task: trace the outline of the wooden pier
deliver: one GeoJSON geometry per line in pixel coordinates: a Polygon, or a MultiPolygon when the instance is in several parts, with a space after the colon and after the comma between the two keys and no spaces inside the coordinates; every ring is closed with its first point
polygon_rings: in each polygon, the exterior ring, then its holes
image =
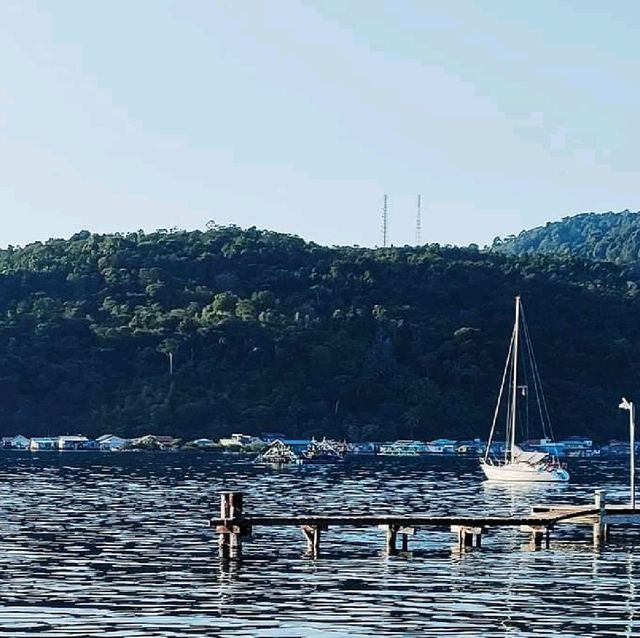
{"type": "Polygon", "coordinates": [[[407,551],[410,536],[414,536],[420,529],[447,529],[454,533],[460,547],[480,547],[483,535],[490,529],[501,528],[515,528],[528,534],[534,547],[549,547],[551,532],[559,523],[587,524],[592,526],[594,543],[600,545],[606,541],[612,525],[624,526],[640,524],[640,510],[618,505],[607,505],[603,491],[596,491],[593,504],[584,506],[566,505],[543,505],[533,507],[531,514],[519,516],[484,516],[376,515],[306,515],[280,516],[270,515],[246,516],[244,512],[244,494],[239,492],[226,492],[221,495],[220,518],[210,519],[210,525],[218,532],[221,556],[240,555],[243,541],[258,527],[275,527],[292,526],[300,529],[306,541],[309,555],[318,557],[322,534],[335,527],[348,527],[352,528],[377,527],[384,531],[384,548],[389,555],[397,554],[397,542],[400,535],[402,551],[407,551]]]}

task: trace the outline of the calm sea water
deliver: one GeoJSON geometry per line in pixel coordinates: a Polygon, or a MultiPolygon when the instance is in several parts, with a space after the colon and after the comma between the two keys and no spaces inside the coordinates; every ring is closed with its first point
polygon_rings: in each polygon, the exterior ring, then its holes
{"type": "Polygon", "coordinates": [[[571,464],[572,482],[565,486],[491,486],[483,482],[476,460],[453,458],[398,459],[357,459],[339,467],[300,467],[280,472],[252,466],[251,462],[227,456],[180,453],[99,454],[93,453],[0,454],[0,634],[17,638],[230,636],[335,638],[341,636],[640,636],[640,534],[618,533],[602,552],[592,548],[589,528],[566,527],[555,531],[550,549],[531,551],[527,536],[515,531],[494,531],[483,538],[483,548],[460,553],[448,531],[422,531],[410,541],[410,554],[390,557],[383,554],[383,531],[331,529],[323,538],[323,555],[316,560],[305,557],[303,536],[296,529],[257,529],[241,561],[220,562],[215,536],[206,526],[208,517],[217,515],[220,490],[246,491],[246,513],[336,512],[345,508],[355,513],[416,512],[447,514],[489,511],[498,514],[528,512],[532,503],[591,502],[595,488],[606,488],[610,499],[628,499],[625,461],[577,460],[571,464]]]}

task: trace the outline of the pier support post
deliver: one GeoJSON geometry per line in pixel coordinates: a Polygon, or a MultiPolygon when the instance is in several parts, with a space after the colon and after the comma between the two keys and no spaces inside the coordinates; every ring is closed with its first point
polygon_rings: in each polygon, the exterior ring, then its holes
{"type": "Polygon", "coordinates": [[[392,555],[396,554],[397,550],[396,548],[397,530],[397,526],[393,525],[386,525],[386,550],[387,554],[392,555]]]}
{"type": "Polygon", "coordinates": [[[242,517],[243,509],[244,494],[241,492],[225,492],[221,494],[221,504],[220,517],[228,519],[237,519],[242,517]]]}
{"type": "Polygon", "coordinates": [[[408,542],[409,536],[415,535],[416,531],[416,527],[402,526],[396,526],[396,533],[401,535],[401,552],[408,552],[408,542]]]}
{"type": "Polygon", "coordinates": [[[480,527],[471,527],[460,525],[453,525],[450,530],[457,534],[458,542],[459,547],[474,547],[474,543],[476,547],[481,547],[481,538],[484,530],[480,527]]]}
{"type": "Polygon", "coordinates": [[[595,546],[599,546],[603,544],[606,539],[607,530],[606,513],[606,492],[602,490],[596,490],[595,495],[595,506],[598,510],[596,521],[593,526],[593,541],[595,546]]]}
{"type": "Polygon", "coordinates": [[[397,541],[398,535],[401,535],[401,552],[408,552],[408,537],[414,535],[416,531],[416,528],[407,526],[400,523],[392,524],[382,524],[378,525],[379,529],[385,530],[385,550],[388,555],[393,555],[397,554],[397,541]]]}
{"type": "Polygon", "coordinates": [[[232,549],[236,556],[240,557],[242,546],[242,537],[246,535],[250,532],[249,528],[243,525],[241,521],[243,514],[243,493],[239,492],[225,492],[221,494],[220,514],[220,518],[225,520],[225,524],[218,527],[220,553],[222,557],[228,557],[232,549]]]}
{"type": "Polygon", "coordinates": [[[307,541],[307,553],[314,557],[318,557],[320,550],[320,543],[321,531],[328,529],[320,525],[305,525],[301,527],[301,529],[307,541]]]}
{"type": "Polygon", "coordinates": [[[550,527],[541,525],[535,526],[524,525],[519,529],[522,531],[531,533],[531,546],[537,549],[543,546],[548,549],[550,545],[550,527]]]}

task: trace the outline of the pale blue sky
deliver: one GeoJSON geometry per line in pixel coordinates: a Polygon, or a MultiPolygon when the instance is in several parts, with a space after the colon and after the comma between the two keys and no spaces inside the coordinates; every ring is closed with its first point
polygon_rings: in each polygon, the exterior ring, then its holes
{"type": "Polygon", "coordinates": [[[0,246],[69,235],[83,228],[98,232],[178,227],[203,229],[208,219],[294,233],[325,244],[379,245],[382,194],[390,194],[390,239],[395,245],[415,242],[415,194],[423,194],[423,240],[457,244],[480,243],[577,212],[640,209],[640,147],[638,143],[640,2],[578,0],[523,2],[488,0],[269,0],[102,0],[0,0],[0,246]]]}

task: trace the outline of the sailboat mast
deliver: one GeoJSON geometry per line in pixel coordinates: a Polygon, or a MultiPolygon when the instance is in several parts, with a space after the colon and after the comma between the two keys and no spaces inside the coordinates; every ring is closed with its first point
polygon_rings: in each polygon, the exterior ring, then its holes
{"type": "Polygon", "coordinates": [[[513,356],[512,400],[511,424],[510,459],[514,463],[515,443],[516,422],[517,410],[517,379],[518,357],[519,333],[520,309],[520,296],[516,296],[515,303],[515,320],[514,333],[513,356]]]}

